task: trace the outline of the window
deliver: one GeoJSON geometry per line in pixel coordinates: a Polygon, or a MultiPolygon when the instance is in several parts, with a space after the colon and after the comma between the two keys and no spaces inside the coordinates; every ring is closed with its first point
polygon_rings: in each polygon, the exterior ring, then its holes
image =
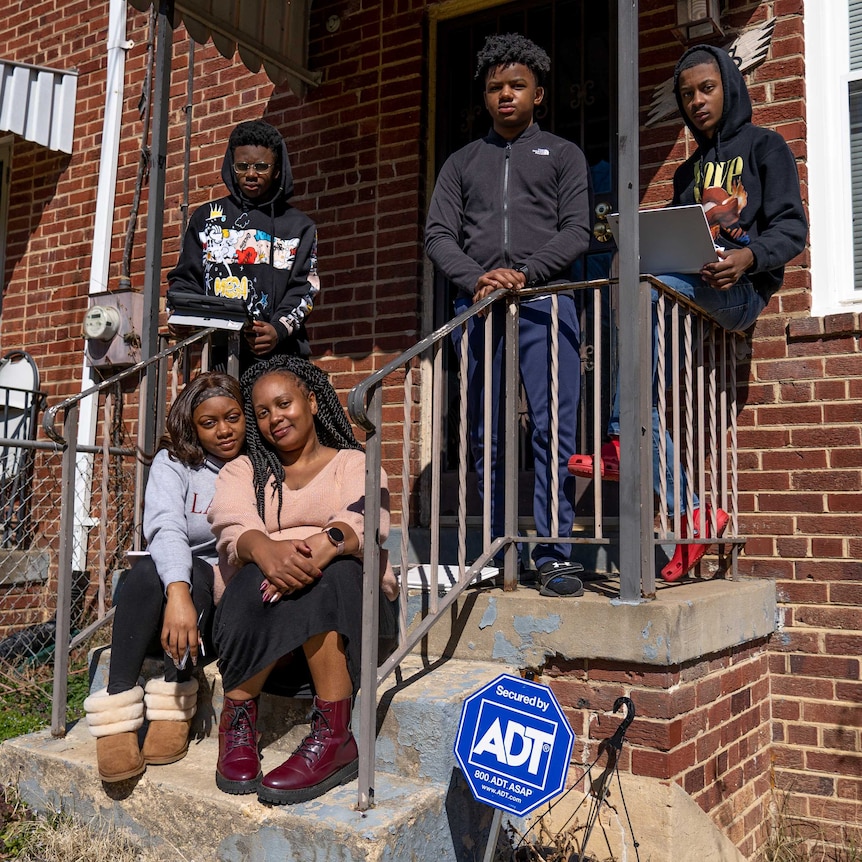
{"type": "Polygon", "coordinates": [[[805,32],[808,150],[808,168],[812,293],[812,313],[816,316],[862,310],[862,0],[819,0],[805,4],[805,32]]]}

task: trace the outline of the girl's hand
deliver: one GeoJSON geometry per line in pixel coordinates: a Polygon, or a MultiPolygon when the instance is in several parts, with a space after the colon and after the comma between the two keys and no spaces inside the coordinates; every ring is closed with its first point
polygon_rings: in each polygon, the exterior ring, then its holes
{"type": "Polygon", "coordinates": [[[312,557],[312,550],[304,540],[275,540],[258,533],[253,542],[252,549],[252,558],[264,574],[271,588],[265,593],[271,597],[274,591],[280,595],[289,594],[314,582],[323,574],[312,557]]]}
{"type": "Polygon", "coordinates": [[[188,647],[192,664],[197,665],[199,645],[199,638],[197,620],[197,612],[191,597],[189,585],[184,582],[174,582],[167,587],[167,599],[161,636],[162,647],[171,657],[177,667],[181,662],[188,647]]]}
{"type": "Polygon", "coordinates": [[[266,603],[276,603],[282,598],[282,591],[265,579],[261,584],[260,588],[263,602],[266,603]]]}

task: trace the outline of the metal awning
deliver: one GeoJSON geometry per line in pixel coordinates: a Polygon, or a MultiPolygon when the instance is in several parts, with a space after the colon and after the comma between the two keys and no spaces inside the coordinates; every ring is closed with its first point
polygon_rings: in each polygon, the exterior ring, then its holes
{"type": "MultiPolygon", "coordinates": [[[[194,41],[203,44],[211,38],[216,48],[224,57],[231,59],[237,51],[244,65],[252,72],[258,72],[262,67],[274,84],[287,82],[294,92],[301,93],[305,84],[314,86],[320,83],[321,74],[307,69],[309,15],[311,0],[202,0],[174,0],[173,27],[183,23],[194,41]]],[[[160,5],[152,0],[129,0],[129,4],[140,11],[145,11],[152,5],[160,5]]]]}
{"type": "Polygon", "coordinates": [[[0,131],[12,132],[55,151],[72,153],[77,83],[77,70],[66,71],[25,64],[7,60],[0,60],[0,131]]]}

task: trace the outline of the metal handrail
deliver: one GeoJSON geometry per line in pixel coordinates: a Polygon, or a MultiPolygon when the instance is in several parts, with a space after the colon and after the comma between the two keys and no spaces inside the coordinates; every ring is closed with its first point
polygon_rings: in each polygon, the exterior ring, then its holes
{"type": "Polygon", "coordinates": [[[199,331],[186,339],[170,347],[166,348],[153,356],[137,363],[97,384],[46,409],[42,421],[43,429],[48,437],[65,448],[67,444],[65,439],[57,433],[54,427],[57,416],[61,411],[65,412],[87,398],[96,395],[109,388],[113,388],[119,383],[127,379],[140,375],[141,371],[156,365],[174,354],[182,351],[196,343],[207,341],[216,330],[211,328],[199,331]]]}
{"type": "MultiPolygon", "coordinates": [[[[435,545],[435,527],[440,519],[436,496],[432,493],[429,608],[421,621],[406,632],[406,609],[402,608],[401,639],[398,648],[378,667],[377,637],[380,555],[379,541],[366,541],[364,552],[362,656],[359,712],[359,777],[358,808],[365,811],[373,802],[377,688],[447,612],[490,560],[504,551],[504,589],[516,589],[515,549],[517,541],[517,504],[512,501],[517,485],[515,458],[507,457],[505,535],[492,542],[486,537],[482,553],[467,567],[463,560],[464,529],[463,496],[459,500],[459,579],[444,596],[437,594],[438,549],[435,545]]],[[[440,345],[471,318],[488,313],[490,305],[507,302],[504,362],[501,390],[506,386],[508,399],[518,380],[517,348],[519,300],[525,296],[604,287],[615,281],[602,279],[519,291],[498,290],[461,313],[356,385],[348,394],[348,410],[353,421],[366,431],[366,535],[379,537],[383,381],[405,369],[405,406],[408,401],[413,361],[431,354],[432,380],[432,403],[441,398],[442,356],[440,345]]],[[[697,421],[700,433],[697,443],[701,458],[696,479],[690,464],[686,465],[692,480],[689,493],[697,480],[700,491],[707,490],[715,498],[715,460],[726,461],[727,449],[713,428],[707,441],[703,435],[706,414],[716,415],[715,357],[710,353],[713,370],[708,381],[709,409],[699,403],[697,421]],[[713,462],[710,488],[706,488],[702,463],[705,449],[713,462]]],[[[662,296],[669,291],[678,314],[692,315],[699,321],[701,335],[709,326],[723,331],[708,314],[652,276],[642,276],[638,287],[649,305],[649,289],[656,288],[662,296]]],[[[633,594],[643,600],[653,597],[655,576],[651,564],[637,571],[621,572],[621,603],[634,604],[633,594]]],[[[654,546],[669,540],[679,544],[691,544],[699,540],[680,534],[678,518],[674,518],[675,531],[664,529],[644,540],[642,555],[652,561],[654,546]]],[[[401,594],[403,603],[407,596],[406,581],[409,524],[404,521],[409,491],[402,486],[401,594]]],[[[732,505],[722,504],[731,510],[733,519],[729,537],[722,539],[722,544],[730,544],[734,572],[738,547],[745,540],[736,534],[736,502],[734,488],[722,496],[732,498],[732,505]]],[[[435,413],[432,423],[432,488],[439,484],[441,442],[435,413]]],[[[697,365],[698,391],[704,392],[703,355],[692,352],[690,340],[685,354],[689,377],[692,361],[697,365]]],[[[607,542],[598,522],[596,536],[592,538],[559,537],[558,542],[607,542]]],[[[634,483],[652,482],[652,469],[632,471],[631,478],[634,483]]],[[[513,419],[509,417],[505,435],[505,453],[513,452],[511,431],[513,419]]],[[[685,407],[689,415],[688,434],[695,423],[690,417],[692,390],[688,387],[685,407]]],[[[594,493],[600,513],[601,475],[596,473],[594,493]]],[[[490,352],[485,353],[486,393],[489,389],[490,352]]],[[[662,501],[659,513],[666,524],[668,519],[667,502],[662,501]]],[[[405,430],[403,460],[406,469],[409,430],[405,430]]],[[[488,497],[486,493],[483,520],[486,530],[489,519],[488,497]]],[[[462,338],[461,378],[466,370],[466,355],[462,338]]],[[[649,391],[652,385],[651,374],[639,383],[649,391]]],[[[728,430],[735,441],[731,416],[731,428],[722,423],[722,438],[728,430]]],[[[619,519],[621,535],[627,515],[621,510],[619,519]]],[[[731,469],[731,482],[735,484],[735,464],[731,469]]],[[[408,415],[406,405],[403,423],[407,429],[408,415]]],[[[490,476],[485,474],[485,487],[490,488],[490,476]]],[[[553,344],[556,324],[552,323],[551,339],[553,344]]],[[[651,434],[647,434],[645,445],[651,446],[651,434]]],[[[596,441],[594,458],[599,455],[599,445],[596,441]]],[[[592,334],[600,347],[597,330],[592,334]]],[[[408,473],[405,468],[402,480],[406,482],[408,473]]],[[[692,445],[690,440],[686,452],[690,455],[692,445]]],[[[735,366],[731,366],[730,376],[735,375],[735,366]]],[[[462,409],[461,427],[466,421],[462,409]]],[[[735,455],[735,442],[729,447],[735,455]]],[[[722,398],[726,398],[726,389],[722,388],[722,398]]],[[[731,397],[735,399],[730,380],[731,397]]],[[[722,377],[722,387],[728,382],[722,377]]]]}
{"type": "Polygon", "coordinates": [[[348,411],[352,421],[367,432],[374,432],[376,427],[368,415],[369,401],[368,393],[379,385],[385,378],[416,357],[421,355],[438,342],[448,337],[469,319],[478,315],[503,296],[511,293],[505,289],[498,289],[470,307],[403,352],[397,357],[353,387],[348,394],[348,411]]]}
{"type": "MultiPolygon", "coordinates": [[[[395,652],[378,668],[377,638],[380,558],[380,541],[365,541],[364,553],[362,656],[359,715],[359,810],[366,810],[373,802],[376,713],[376,694],[379,686],[440,619],[494,556],[504,551],[504,589],[516,589],[518,576],[516,562],[517,507],[510,492],[506,497],[506,536],[487,543],[483,551],[443,598],[437,596],[437,554],[431,549],[431,607],[427,616],[407,634],[402,623],[401,641],[395,652]]],[[[606,286],[610,281],[602,279],[512,291],[500,289],[472,305],[355,386],[348,395],[348,411],[353,421],[366,432],[366,480],[365,535],[379,537],[381,452],[382,383],[387,377],[433,349],[473,318],[484,313],[495,303],[506,301],[509,307],[505,323],[507,343],[516,347],[506,352],[504,378],[510,400],[518,385],[517,345],[518,309],[521,298],[606,286]]],[[[517,433],[515,412],[509,410],[506,452],[514,451],[513,443],[517,433]]],[[[506,458],[507,488],[514,487],[516,466],[514,458],[506,458]]],[[[406,595],[407,554],[402,553],[402,597],[406,595]]],[[[490,355],[485,362],[486,392],[490,391],[490,355]]],[[[435,373],[438,379],[443,369],[436,357],[435,373]]],[[[406,535],[407,525],[402,523],[402,536],[406,535]]]]}

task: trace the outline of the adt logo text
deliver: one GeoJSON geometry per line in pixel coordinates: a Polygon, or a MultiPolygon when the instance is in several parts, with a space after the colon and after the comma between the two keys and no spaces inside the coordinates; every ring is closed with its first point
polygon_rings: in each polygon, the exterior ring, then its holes
{"type": "Polygon", "coordinates": [[[478,721],[469,755],[470,766],[481,767],[491,772],[504,773],[509,776],[517,774],[522,782],[540,787],[544,785],[556,735],[555,722],[547,721],[519,710],[483,700],[480,705],[478,721]]]}

